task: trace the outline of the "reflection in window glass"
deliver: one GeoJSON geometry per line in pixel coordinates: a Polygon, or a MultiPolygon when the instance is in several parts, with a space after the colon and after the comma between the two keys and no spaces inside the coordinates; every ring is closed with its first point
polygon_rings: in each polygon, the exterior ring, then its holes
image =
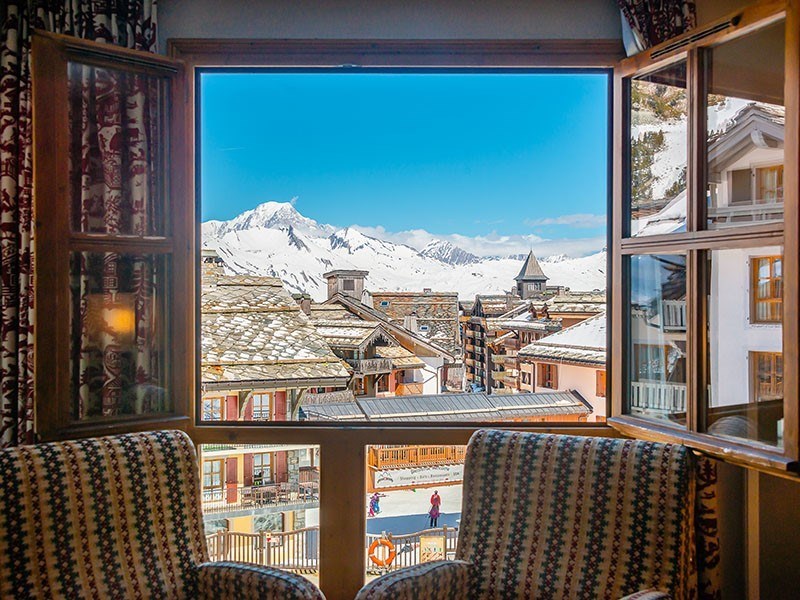
{"type": "Polygon", "coordinates": [[[388,571],[436,560],[451,559],[455,556],[461,507],[465,446],[422,446],[418,445],[394,446],[376,445],[367,447],[367,493],[365,498],[367,563],[366,568],[368,580],[388,571]],[[390,555],[390,550],[394,550],[394,557],[384,565],[390,555]]]}
{"type": "Polygon", "coordinates": [[[255,444],[251,445],[218,444],[201,446],[202,478],[202,506],[211,561],[242,561],[299,572],[318,584],[319,532],[319,447],[298,444],[290,445],[255,444]]]}
{"type": "Polygon", "coordinates": [[[716,250],[709,253],[709,362],[710,380],[707,416],[708,432],[754,440],[773,445],[782,445],[783,415],[782,300],[782,288],[780,282],[780,269],[783,248],[776,247],[716,250]]]}
{"type": "Polygon", "coordinates": [[[92,418],[163,413],[172,411],[172,402],[165,383],[169,380],[167,359],[169,336],[167,282],[169,278],[168,257],[164,255],[141,255],[106,252],[73,252],[71,256],[70,266],[72,347],[71,354],[72,405],[74,418],[81,420],[92,418]]]}
{"type": "Polygon", "coordinates": [[[715,229],[783,220],[784,194],[784,130],[785,118],[784,99],[784,23],[781,22],[752,34],[720,45],[710,50],[707,64],[708,204],[708,228],[715,229]]]}
{"type": "Polygon", "coordinates": [[[630,134],[630,154],[631,186],[630,190],[631,236],[643,236],[685,231],[686,222],[687,115],[686,74],[686,62],[681,62],[653,73],[635,78],[631,81],[630,134]]]}
{"type": "Polygon", "coordinates": [[[686,259],[684,255],[646,255],[630,257],[630,314],[628,355],[629,382],[626,413],[649,418],[662,419],[686,426],[686,259]]]}

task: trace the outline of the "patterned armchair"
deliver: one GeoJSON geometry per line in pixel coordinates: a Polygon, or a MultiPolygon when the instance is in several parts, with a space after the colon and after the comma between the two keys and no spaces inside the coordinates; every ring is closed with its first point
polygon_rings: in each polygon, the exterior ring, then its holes
{"type": "Polygon", "coordinates": [[[322,600],[322,593],[307,580],[286,572],[247,564],[209,562],[200,508],[199,470],[193,445],[183,432],[169,431],[115,436],[70,442],[23,446],[0,452],[0,598],[68,598],[269,599],[322,600]]]}
{"type": "Polygon", "coordinates": [[[444,600],[502,598],[661,599],[685,600],[696,597],[693,515],[694,485],[691,456],[685,447],[630,440],[534,434],[483,430],[475,433],[469,443],[465,466],[463,502],[456,560],[433,562],[395,571],[369,583],[359,592],[358,600],[386,598],[444,600]]]}

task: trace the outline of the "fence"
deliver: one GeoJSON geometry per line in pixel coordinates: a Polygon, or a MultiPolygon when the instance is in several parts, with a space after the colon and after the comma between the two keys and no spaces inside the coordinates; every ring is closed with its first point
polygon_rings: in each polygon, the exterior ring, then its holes
{"type": "MultiPolygon", "coordinates": [[[[210,561],[240,561],[289,570],[317,571],[319,567],[319,526],[287,532],[270,533],[272,532],[248,533],[221,531],[206,536],[210,561]]],[[[367,556],[365,568],[369,572],[385,572],[419,564],[420,560],[420,536],[440,535],[445,537],[445,554],[450,556],[456,551],[458,528],[441,527],[398,536],[389,535],[385,536],[395,545],[396,556],[391,565],[378,569],[367,556]]],[[[376,540],[384,536],[376,534],[366,534],[366,550],[376,540]]]]}
{"type": "Polygon", "coordinates": [[[318,473],[308,473],[301,478],[307,480],[299,482],[271,484],[259,486],[251,486],[231,485],[225,488],[207,489],[202,491],[202,508],[205,515],[227,513],[235,511],[268,507],[282,507],[300,505],[318,506],[319,498],[318,473]]]}
{"type": "Polygon", "coordinates": [[[438,465],[463,463],[466,450],[464,446],[374,446],[369,448],[369,465],[378,469],[389,468],[438,465]]]}

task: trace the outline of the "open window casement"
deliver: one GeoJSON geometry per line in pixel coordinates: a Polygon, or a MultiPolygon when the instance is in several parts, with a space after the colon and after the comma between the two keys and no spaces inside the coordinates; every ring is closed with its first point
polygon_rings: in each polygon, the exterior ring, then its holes
{"type": "Polygon", "coordinates": [[[43,440],[164,427],[186,427],[194,383],[193,251],[195,220],[185,174],[185,74],[181,63],[156,55],[37,31],[33,39],[34,171],[36,262],[35,281],[37,315],[35,380],[37,432],[43,440]]]}

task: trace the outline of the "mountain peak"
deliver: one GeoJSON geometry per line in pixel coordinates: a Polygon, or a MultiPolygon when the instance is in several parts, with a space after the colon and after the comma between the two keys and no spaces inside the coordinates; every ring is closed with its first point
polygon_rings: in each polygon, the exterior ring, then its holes
{"type": "Polygon", "coordinates": [[[436,239],[431,241],[424,247],[420,253],[424,257],[431,258],[450,265],[462,265],[474,263],[480,261],[479,257],[468,252],[454,245],[450,241],[436,239]]]}

